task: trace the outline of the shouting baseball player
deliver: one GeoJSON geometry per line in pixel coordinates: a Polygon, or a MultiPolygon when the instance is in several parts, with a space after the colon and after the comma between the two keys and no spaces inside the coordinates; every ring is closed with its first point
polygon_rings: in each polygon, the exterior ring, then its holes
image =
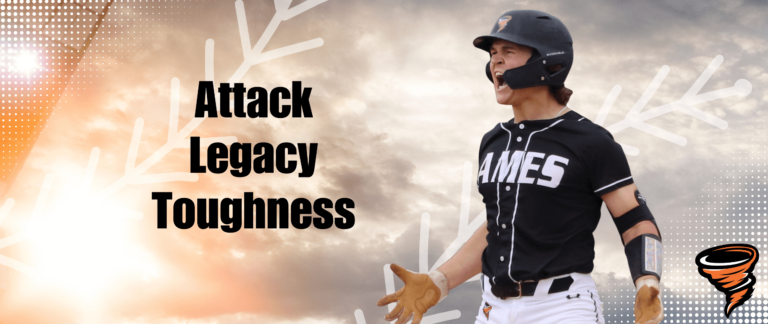
{"type": "Polygon", "coordinates": [[[415,274],[394,264],[390,267],[404,282],[404,288],[379,300],[379,307],[397,301],[397,306],[384,318],[402,324],[413,316],[413,324],[420,323],[424,313],[448,295],[449,291],[482,271],[483,298],[475,323],[604,323],[602,304],[591,275],[595,253],[593,231],[597,228],[604,201],[620,233],[637,293],[634,308],[636,323],[648,324],[661,322],[663,315],[659,284],[661,273],[661,236],[649,208],[634,184],[625,155],[610,133],[566,106],[572,92],[563,85],[573,63],[572,37],[562,22],[550,14],[530,9],[505,12],[495,23],[490,34],[474,39],[474,46],[491,54],[485,74],[493,82],[497,103],[512,106],[515,118],[498,124],[483,137],[480,146],[477,185],[486,206],[487,220],[455,255],[437,270],[427,274],[415,274]]]}

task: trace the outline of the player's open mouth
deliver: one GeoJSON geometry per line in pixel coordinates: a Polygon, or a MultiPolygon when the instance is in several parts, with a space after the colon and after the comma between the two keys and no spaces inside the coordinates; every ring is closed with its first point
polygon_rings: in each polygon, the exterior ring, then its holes
{"type": "Polygon", "coordinates": [[[496,72],[495,75],[497,90],[500,90],[506,88],[507,86],[503,77],[503,73],[501,72],[496,72]]]}

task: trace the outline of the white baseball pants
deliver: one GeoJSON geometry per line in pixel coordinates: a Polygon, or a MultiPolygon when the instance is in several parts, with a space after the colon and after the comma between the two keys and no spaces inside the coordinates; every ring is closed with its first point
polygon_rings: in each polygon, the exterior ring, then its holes
{"type": "Polygon", "coordinates": [[[593,279],[589,274],[571,273],[571,277],[575,280],[568,291],[550,294],[547,293],[554,279],[565,276],[559,276],[539,281],[534,296],[529,296],[518,298],[508,298],[504,300],[498,298],[491,293],[491,288],[488,277],[483,275],[483,297],[475,324],[528,324],[532,323],[541,324],[569,323],[568,324],[606,323],[602,314],[602,303],[596,289],[593,279]]]}

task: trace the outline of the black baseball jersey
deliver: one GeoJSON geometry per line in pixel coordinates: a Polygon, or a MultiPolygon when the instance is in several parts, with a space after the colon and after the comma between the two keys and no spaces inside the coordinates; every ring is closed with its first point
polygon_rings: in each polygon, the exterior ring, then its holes
{"type": "Polygon", "coordinates": [[[479,171],[477,184],[486,206],[488,225],[487,247],[482,255],[483,273],[496,283],[526,280],[537,280],[572,272],[589,273],[593,270],[594,248],[593,232],[597,227],[601,212],[602,195],[627,185],[633,183],[628,164],[622,149],[609,132],[573,111],[554,119],[499,123],[483,137],[479,152],[479,171]]]}

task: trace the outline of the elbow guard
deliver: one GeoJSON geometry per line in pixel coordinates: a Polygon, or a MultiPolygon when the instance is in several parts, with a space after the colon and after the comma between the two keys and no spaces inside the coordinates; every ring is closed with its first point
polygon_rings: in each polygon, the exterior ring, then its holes
{"type": "Polygon", "coordinates": [[[622,234],[640,222],[647,220],[653,223],[657,229],[660,238],[661,231],[659,230],[654,218],[644,199],[636,189],[635,196],[639,204],[638,206],[618,217],[611,217],[620,234],[622,234]]]}
{"type": "Polygon", "coordinates": [[[619,217],[612,217],[613,220],[620,234],[622,234],[631,228],[638,223],[645,220],[649,220],[655,224],[655,220],[646,204],[640,204],[640,205],[627,212],[619,217]]]}
{"type": "Polygon", "coordinates": [[[652,275],[660,280],[662,269],[662,260],[663,252],[661,240],[658,236],[651,234],[643,234],[631,240],[625,247],[625,253],[627,257],[631,275],[634,283],[640,277],[646,275],[652,275]]]}

